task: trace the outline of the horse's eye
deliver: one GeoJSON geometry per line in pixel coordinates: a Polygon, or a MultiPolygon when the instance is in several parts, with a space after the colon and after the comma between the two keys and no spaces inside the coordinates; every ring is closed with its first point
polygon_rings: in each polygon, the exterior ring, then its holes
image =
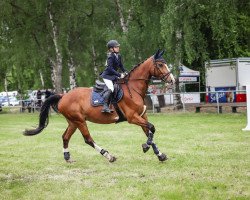
{"type": "Polygon", "coordinates": [[[159,67],[163,67],[163,64],[158,64],[159,67]]]}

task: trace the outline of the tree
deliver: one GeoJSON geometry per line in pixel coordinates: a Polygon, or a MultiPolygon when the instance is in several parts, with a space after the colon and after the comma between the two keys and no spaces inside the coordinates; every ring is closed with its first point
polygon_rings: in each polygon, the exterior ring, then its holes
{"type": "Polygon", "coordinates": [[[97,0],[89,1],[73,1],[51,0],[47,1],[13,0],[0,1],[1,10],[0,17],[0,89],[3,89],[4,81],[7,77],[10,89],[18,89],[23,91],[27,89],[37,89],[43,87],[53,87],[57,92],[61,92],[62,87],[67,88],[74,88],[77,82],[77,86],[91,86],[105,66],[106,52],[106,43],[111,39],[117,39],[121,44],[121,51],[125,65],[127,69],[150,56],[159,48],[165,48],[168,64],[173,64],[175,73],[178,73],[177,66],[182,63],[204,73],[204,62],[210,59],[214,59],[230,57],[250,56],[249,23],[250,19],[249,15],[250,3],[246,0],[239,1],[235,0],[226,1],[220,0],[213,0],[207,1],[197,0],[193,1],[189,0],[170,0],[166,1],[162,0],[153,1],[147,0],[142,1],[132,0],[127,1],[117,0],[106,0],[101,2],[97,0]]]}
{"type": "Polygon", "coordinates": [[[245,36],[250,34],[249,25],[249,10],[250,2],[244,1],[230,0],[232,1],[214,0],[206,1],[198,0],[194,1],[186,0],[179,1],[175,0],[165,1],[163,16],[161,16],[162,34],[168,54],[168,60],[174,64],[176,73],[178,71],[177,66],[179,66],[180,62],[188,66],[192,66],[192,68],[198,70],[203,74],[205,73],[204,63],[210,59],[229,58],[234,57],[249,56],[249,37],[245,36]]]}

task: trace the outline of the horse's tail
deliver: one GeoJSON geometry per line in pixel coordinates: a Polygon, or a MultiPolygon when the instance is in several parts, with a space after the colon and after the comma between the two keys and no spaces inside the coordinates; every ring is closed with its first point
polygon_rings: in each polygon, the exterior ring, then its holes
{"type": "Polygon", "coordinates": [[[59,101],[62,97],[62,95],[56,95],[58,94],[50,96],[48,99],[46,99],[41,108],[39,120],[39,126],[35,129],[30,130],[26,130],[22,133],[26,136],[30,136],[38,134],[47,126],[49,122],[48,119],[49,110],[51,105],[52,105],[54,109],[55,106],[56,108],[59,101]]]}

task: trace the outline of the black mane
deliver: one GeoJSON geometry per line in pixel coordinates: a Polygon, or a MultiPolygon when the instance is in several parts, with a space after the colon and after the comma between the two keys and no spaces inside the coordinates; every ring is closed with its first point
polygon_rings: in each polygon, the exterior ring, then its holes
{"type": "Polygon", "coordinates": [[[134,67],[129,71],[129,74],[132,72],[142,64],[147,60],[147,59],[141,62],[136,65],[132,66],[134,67]]]}
{"type": "MultiPolygon", "coordinates": [[[[166,63],[165,59],[161,56],[163,55],[165,51],[164,50],[160,52],[160,50],[159,50],[153,55],[153,59],[156,63],[158,61],[164,63],[166,63]]],[[[134,67],[129,71],[129,74],[132,72],[147,60],[146,58],[145,60],[141,62],[136,65],[132,66],[134,67]]]]}

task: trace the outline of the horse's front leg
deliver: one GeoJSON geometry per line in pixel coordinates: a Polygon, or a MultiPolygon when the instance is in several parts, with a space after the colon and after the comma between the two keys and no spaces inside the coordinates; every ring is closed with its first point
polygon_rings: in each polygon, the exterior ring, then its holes
{"type": "Polygon", "coordinates": [[[151,145],[152,147],[154,152],[157,156],[160,161],[164,161],[167,160],[167,156],[163,153],[161,153],[157,146],[153,141],[155,130],[155,129],[154,125],[148,122],[146,114],[145,113],[142,117],[138,115],[133,116],[131,119],[128,119],[129,123],[133,123],[141,126],[147,137],[147,139],[146,143],[142,144],[143,151],[144,153],[148,151],[150,147],[151,145]]]}
{"type": "MultiPolygon", "coordinates": [[[[142,143],[143,152],[145,153],[150,149],[150,145],[147,144],[147,142],[143,144],[142,143]]],[[[147,138],[148,138],[149,134],[149,129],[147,127],[143,126],[141,126],[147,138]]],[[[145,120],[148,121],[148,119],[146,113],[141,117],[145,120]]]]}
{"type": "MultiPolygon", "coordinates": [[[[150,149],[150,145],[149,145],[146,143],[148,142],[142,144],[143,153],[144,152],[145,153],[150,149]]],[[[149,132],[148,128],[142,126],[142,128],[147,138],[148,138],[149,132]]]]}
{"type": "Polygon", "coordinates": [[[151,144],[152,147],[154,152],[157,156],[160,161],[164,161],[167,160],[167,156],[163,153],[161,153],[157,146],[154,142],[153,140],[155,131],[155,129],[154,125],[148,122],[147,129],[148,127],[148,138],[146,142],[147,143],[142,144],[143,150],[145,152],[144,150],[148,148],[148,150],[151,144]]]}

